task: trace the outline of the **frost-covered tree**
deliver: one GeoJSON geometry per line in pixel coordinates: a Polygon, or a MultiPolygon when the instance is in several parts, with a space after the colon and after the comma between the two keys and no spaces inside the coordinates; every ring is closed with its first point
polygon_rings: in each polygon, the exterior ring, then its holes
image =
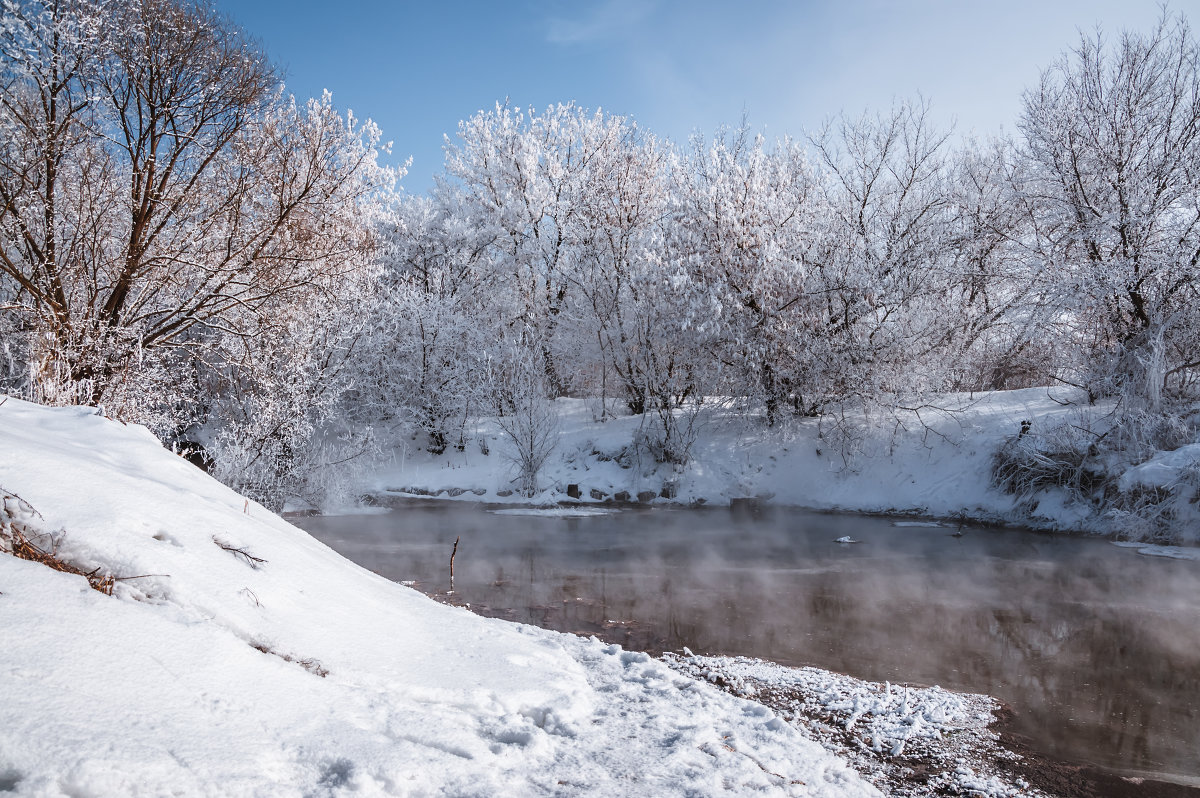
{"type": "Polygon", "coordinates": [[[1010,140],[998,139],[987,142],[968,140],[951,160],[947,197],[952,205],[948,248],[950,258],[949,293],[943,295],[944,339],[940,353],[944,359],[945,388],[958,391],[1020,388],[1046,384],[1050,379],[1057,335],[1054,313],[1050,311],[1049,290],[1027,248],[1031,223],[1020,190],[1023,181],[1022,166],[1010,140]]]}
{"type": "Polygon", "coordinates": [[[556,397],[570,392],[573,370],[565,367],[558,333],[570,298],[572,255],[578,232],[576,217],[585,169],[604,143],[603,114],[592,115],[573,105],[555,105],[542,112],[524,112],[509,105],[497,105],[493,111],[480,113],[461,123],[456,142],[446,141],[446,169],[449,178],[463,187],[461,211],[476,228],[492,232],[487,256],[493,270],[504,278],[495,284],[506,293],[505,325],[521,327],[533,351],[539,351],[549,392],[556,397]]]}
{"type": "Polygon", "coordinates": [[[429,450],[441,454],[451,443],[461,447],[467,416],[482,403],[481,376],[499,330],[495,326],[504,306],[495,304],[497,275],[488,268],[484,257],[494,235],[470,224],[454,187],[442,186],[431,198],[413,197],[402,201],[380,253],[384,270],[371,319],[371,328],[361,381],[355,392],[358,401],[373,408],[373,417],[411,424],[424,433],[429,450]]]}
{"type": "Polygon", "coordinates": [[[825,325],[819,337],[817,391],[834,401],[872,402],[909,393],[936,390],[943,386],[943,348],[952,334],[953,316],[945,314],[945,300],[953,292],[957,276],[953,265],[952,216],[948,177],[946,135],[931,127],[928,104],[902,104],[885,113],[831,122],[811,141],[827,176],[824,184],[830,217],[816,257],[818,284],[814,289],[823,302],[825,325]]]}
{"type": "Polygon", "coordinates": [[[214,475],[242,493],[277,511],[291,498],[319,507],[355,498],[344,493],[362,455],[373,452],[372,418],[363,416],[351,399],[361,380],[373,281],[368,273],[357,278],[363,284],[338,286],[338,291],[310,292],[260,318],[252,335],[229,336],[204,351],[213,355],[197,367],[205,420],[198,432],[212,461],[214,475]]]}
{"type": "MultiPolygon", "coordinates": [[[[101,6],[67,0],[11,0],[5,4],[0,91],[0,198],[0,275],[8,298],[5,311],[24,330],[29,389],[41,401],[119,404],[139,395],[162,407],[187,387],[163,382],[154,374],[178,372],[180,362],[227,336],[249,337],[278,304],[331,284],[343,270],[356,268],[370,237],[357,213],[395,178],[375,163],[379,131],[335,112],[329,97],[299,104],[282,93],[277,75],[258,46],[209,7],[170,0],[113,0],[101,6]]],[[[144,403],[125,407],[124,414],[143,421],[155,410],[144,403]]]]}
{"type": "Polygon", "coordinates": [[[1079,355],[1060,372],[1061,379],[1086,387],[1093,397],[1118,394],[1156,407],[1164,394],[1196,391],[1200,357],[1200,168],[1200,49],[1185,19],[1164,17],[1149,34],[1124,33],[1113,43],[1098,34],[1081,36],[1077,46],[1042,73],[1038,86],[1026,92],[1019,126],[1028,174],[1022,188],[1032,222],[1031,255],[1040,262],[1044,278],[1054,288],[1054,306],[1066,331],[1064,341],[1079,355]]]}
{"type": "Polygon", "coordinates": [[[669,330],[645,319],[646,313],[654,310],[642,287],[652,254],[663,246],[661,231],[668,213],[668,170],[671,150],[622,117],[594,117],[587,122],[604,142],[590,161],[578,199],[578,234],[570,279],[579,302],[573,307],[580,346],[575,348],[578,353],[594,352],[598,358],[599,388],[603,396],[614,395],[623,400],[634,414],[644,412],[652,387],[648,385],[644,360],[646,329],[668,338],[669,330]]]}
{"type": "Polygon", "coordinates": [[[709,332],[713,340],[713,357],[718,359],[736,391],[762,400],[769,423],[774,423],[785,402],[805,410],[813,357],[811,338],[821,333],[814,328],[812,298],[815,245],[820,241],[824,212],[818,179],[799,143],[786,138],[770,148],[761,136],[751,138],[745,126],[733,134],[723,134],[710,143],[697,136],[676,174],[673,188],[674,214],[667,234],[686,268],[690,283],[700,290],[701,300],[690,307],[691,327],[709,332]]]}

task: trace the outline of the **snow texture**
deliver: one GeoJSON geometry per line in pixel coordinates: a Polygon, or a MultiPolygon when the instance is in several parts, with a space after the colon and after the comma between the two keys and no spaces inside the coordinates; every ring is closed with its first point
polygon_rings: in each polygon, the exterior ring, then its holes
{"type": "Polygon", "coordinates": [[[49,409],[9,399],[0,406],[0,487],[38,511],[16,518],[75,567],[111,572],[118,580],[112,598],[91,589],[83,578],[0,555],[0,790],[19,796],[552,795],[714,795],[879,796],[879,792],[833,755],[760,704],[735,697],[640,654],[600,642],[474,616],[369,573],[166,450],[144,429],[120,424],[82,408],[49,409]]]}
{"type": "Polygon", "coordinates": [[[1200,469],[1200,443],[1183,446],[1172,451],[1159,452],[1149,460],[1126,471],[1119,480],[1119,488],[1123,491],[1128,491],[1136,487],[1150,487],[1169,486],[1179,481],[1184,473],[1190,469],[1200,469]]]}
{"type": "MultiPolygon", "coordinates": [[[[954,412],[901,417],[907,427],[891,422],[873,427],[863,418],[860,440],[846,443],[856,450],[848,455],[818,419],[801,420],[784,429],[765,427],[761,419],[717,411],[704,417],[690,462],[682,468],[656,463],[633,446],[643,420],[640,416],[617,417],[600,424],[595,401],[578,399],[558,399],[561,435],[557,450],[543,468],[540,493],[533,503],[556,503],[565,499],[568,484],[580,485],[580,503],[591,507],[624,495],[627,501],[722,505],[744,498],[823,510],[902,513],[924,517],[897,524],[930,524],[929,517],[1018,520],[1015,498],[990,486],[991,459],[1003,438],[1018,433],[1024,420],[1050,424],[1070,411],[1044,388],[986,394],[945,396],[941,401],[954,412]]],[[[473,432],[488,447],[471,447],[437,456],[402,446],[366,489],[380,492],[494,502],[528,502],[513,491],[511,467],[500,455],[504,440],[485,418],[473,432]]],[[[1058,514],[1042,508],[1045,525],[1067,525],[1079,509],[1068,506],[1058,514]]]]}
{"type": "MultiPolygon", "coordinates": [[[[800,419],[782,427],[768,428],[760,418],[737,411],[704,411],[687,465],[657,463],[636,445],[645,422],[641,416],[608,417],[602,422],[596,400],[560,399],[555,404],[560,416],[560,437],[556,450],[543,467],[538,493],[530,499],[515,491],[509,462],[497,454],[505,445],[489,419],[476,420],[472,435],[489,445],[432,455],[406,443],[362,485],[362,492],[378,495],[435,496],[448,499],[555,506],[565,502],[588,508],[607,504],[780,505],[812,509],[902,515],[895,527],[951,526],[967,521],[1008,524],[1055,531],[1080,531],[1134,538],[1128,514],[1108,512],[1096,500],[1050,484],[1025,495],[1008,494],[993,485],[992,470],[1002,444],[1025,429],[1048,430],[1078,417],[1077,394],[1055,389],[1037,388],[980,394],[952,394],[938,397],[939,411],[905,412],[883,418],[857,415],[841,430],[831,429],[825,419],[800,419]],[[568,498],[569,485],[578,485],[579,499],[568,498]]],[[[1200,505],[1193,500],[1200,487],[1200,443],[1156,454],[1143,463],[1114,470],[1110,477],[1122,494],[1179,492],[1167,523],[1174,543],[1200,543],[1200,505]]]]}
{"type": "Polygon", "coordinates": [[[999,704],[989,696],[953,693],[940,688],[869,682],[814,668],[791,668],[750,658],[696,656],[686,651],[684,656],[666,655],[665,660],[680,672],[708,680],[733,694],[763,702],[790,723],[819,739],[827,749],[851,758],[857,768],[893,796],[968,795],[980,798],[1033,798],[1044,795],[1022,779],[1003,772],[997,764],[1017,756],[999,745],[995,734],[989,728],[999,704]]]}

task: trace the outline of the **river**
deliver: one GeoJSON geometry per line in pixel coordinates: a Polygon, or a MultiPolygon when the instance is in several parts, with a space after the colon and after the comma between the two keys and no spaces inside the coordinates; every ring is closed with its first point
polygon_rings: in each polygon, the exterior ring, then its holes
{"type": "Polygon", "coordinates": [[[348,558],[390,578],[489,615],[598,637],[653,652],[687,647],[697,653],[754,656],[789,665],[813,665],[865,679],[930,685],[997,696],[1013,710],[1012,730],[1049,755],[1122,773],[1200,785],[1200,562],[1143,556],[1105,541],[1009,529],[923,525],[874,517],[811,513],[788,509],[747,510],[634,508],[578,517],[448,502],[413,502],[385,514],[304,518],[298,524],[348,558]],[[457,538],[454,592],[448,596],[450,555],[457,538]]]}

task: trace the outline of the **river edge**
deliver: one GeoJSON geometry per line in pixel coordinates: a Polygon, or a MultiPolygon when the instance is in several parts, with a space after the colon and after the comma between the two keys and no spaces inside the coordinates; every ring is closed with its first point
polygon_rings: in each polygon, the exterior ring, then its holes
{"type": "MultiPolygon", "coordinates": [[[[1080,399],[1043,388],[940,397],[946,411],[927,416],[901,414],[887,422],[869,414],[851,414],[841,427],[820,419],[794,419],[781,428],[768,428],[754,415],[712,407],[697,415],[695,437],[686,465],[659,462],[643,450],[644,418],[627,415],[598,415],[595,403],[585,399],[557,399],[558,436],[538,474],[537,489],[532,497],[520,495],[511,443],[490,417],[473,418],[462,430],[458,444],[436,453],[428,450],[419,436],[386,442],[372,465],[341,480],[340,502],[351,505],[366,495],[512,504],[603,506],[782,506],[822,512],[853,512],[1101,535],[1151,542],[1199,545],[1200,510],[1177,495],[1169,524],[1164,513],[1153,529],[1114,503],[1083,496],[1063,485],[1046,482],[1010,493],[994,484],[998,454],[1025,429],[1038,440],[1092,410],[1072,401],[1080,399]]],[[[1181,479],[1191,479],[1188,464],[1200,448],[1164,454],[1119,474],[1122,500],[1133,501],[1138,490],[1153,488],[1170,493],[1181,479]]],[[[329,494],[319,509],[346,513],[329,494]]],[[[297,503],[285,509],[313,506],[297,503]]]]}
{"type": "MultiPolygon", "coordinates": [[[[813,666],[792,667],[753,657],[696,656],[686,649],[681,653],[667,650],[649,629],[619,625],[582,629],[551,623],[537,624],[556,631],[591,637],[656,657],[675,670],[706,681],[732,695],[762,704],[830,751],[889,796],[960,796],[1065,798],[1200,798],[1200,784],[1190,777],[1113,770],[1048,754],[1013,729],[1014,709],[990,695],[953,691],[912,682],[903,685],[873,682],[813,666]],[[876,732],[862,734],[850,727],[889,728],[908,727],[919,714],[918,724],[935,732],[893,754],[886,736],[880,744],[876,732]],[[902,692],[912,700],[913,710],[858,711],[847,699],[883,696],[902,692]],[[958,722],[940,726],[914,708],[949,698],[960,707],[958,722]]],[[[965,519],[960,516],[940,517],[918,512],[847,511],[777,503],[764,499],[746,500],[729,507],[666,500],[601,502],[570,499],[538,505],[482,501],[469,493],[436,495],[389,492],[372,496],[369,504],[392,512],[416,505],[429,506],[461,502],[504,512],[554,513],[608,508],[633,512],[691,508],[753,514],[790,510],[897,520],[900,524],[963,529],[979,523],[1033,534],[1112,541],[1117,536],[1085,531],[1041,528],[994,519],[965,519]]],[[[424,589],[420,582],[403,582],[439,602],[468,609],[478,615],[512,621],[513,611],[465,602],[452,591],[424,589]]],[[[294,513],[294,517],[320,514],[294,513]]]]}
{"type": "MultiPolygon", "coordinates": [[[[1013,731],[1014,709],[995,697],[914,683],[900,684],[874,682],[812,666],[792,667],[753,657],[696,656],[686,649],[681,652],[664,651],[646,634],[624,626],[577,631],[552,625],[554,631],[591,637],[653,656],[681,673],[707,682],[732,695],[764,705],[841,759],[887,795],[907,798],[922,796],[967,796],[986,798],[1200,798],[1200,785],[1166,780],[1171,774],[1125,773],[1058,758],[1038,750],[1033,742],[1013,731]],[[912,727],[914,716],[923,718],[917,724],[935,732],[906,744],[898,754],[891,754],[895,741],[885,735],[912,727]],[[956,703],[957,714],[949,720],[931,722],[924,707],[956,703]],[[878,698],[904,695],[909,707],[878,698]],[[885,730],[877,745],[878,728],[885,730]]],[[[512,620],[508,611],[463,602],[452,592],[438,591],[424,593],[438,602],[463,608],[485,617],[512,620]]],[[[419,582],[408,585],[421,591],[419,582]]]]}

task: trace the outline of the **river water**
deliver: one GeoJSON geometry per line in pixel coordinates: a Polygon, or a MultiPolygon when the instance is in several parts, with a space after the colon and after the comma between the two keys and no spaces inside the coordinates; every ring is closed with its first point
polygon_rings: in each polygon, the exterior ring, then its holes
{"type": "Polygon", "coordinates": [[[385,514],[302,518],[298,524],[348,558],[384,575],[446,598],[452,547],[458,537],[453,600],[488,615],[586,634],[654,652],[688,647],[696,653],[755,656],[790,665],[813,665],[865,679],[930,685],[997,696],[1014,711],[1013,729],[1046,754],[1125,773],[1200,784],[1200,562],[1144,556],[1099,540],[993,528],[916,526],[881,518],[811,513],[781,508],[755,512],[720,509],[628,509],[588,517],[524,514],[469,503],[415,502],[385,514]],[[847,535],[858,543],[834,542],[847,535]]]}

